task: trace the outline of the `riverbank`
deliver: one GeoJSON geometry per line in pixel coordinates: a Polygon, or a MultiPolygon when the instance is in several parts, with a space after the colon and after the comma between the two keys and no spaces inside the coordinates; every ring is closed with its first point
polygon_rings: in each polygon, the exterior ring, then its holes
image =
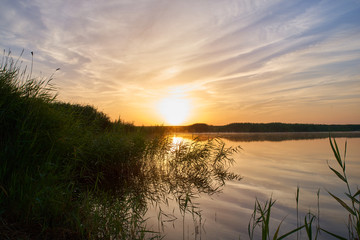
{"type": "MultiPolygon", "coordinates": [[[[99,205],[106,206],[110,200],[102,189],[110,189],[116,184],[123,186],[132,180],[141,167],[138,163],[148,149],[152,133],[120,120],[112,121],[103,113],[98,111],[93,107],[60,102],[56,100],[56,89],[52,84],[52,78],[41,79],[33,78],[20,68],[10,56],[4,56],[0,71],[0,157],[1,161],[0,172],[0,237],[6,239],[31,239],[35,238],[52,239],[66,239],[95,238],[104,224],[99,218],[107,218],[106,214],[96,215],[93,210],[99,205]]],[[[125,201],[118,206],[118,211],[125,213],[116,219],[108,220],[109,226],[113,224],[122,227],[117,229],[118,233],[125,236],[133,234],[133,228],[125,228],[121,225],[131,225],[126,213],[136,208],[125,201]]],[[[122,199],[128,198],[127,193],[123,192],[122,199]]]]}
{"type": "Polygon", "coordinates": [[[231,155],[236,149],[226,148],[223,143],[212,139],[204,143],[182,144],[175,149],[171,138],[164,137],[164,128],[160,127],[149,128],[138,127],[120,120],[112,121],[103,113],[91,106],[66,103],[56,101],[56,89],[52,84],[52,78],[42,79],[33,78],[20,68],[10,56],[4,56],[0,72],[0,238],[11,239],[143,239],[147,231],[144,216],[149,198],[156,201],[162,198],[164,192],[172,192],[185,212],[191,205],[189,201],[194,191],[209,193],[216,192],[227,179],[241,179],[236,175],[228,173],[226,167],[231,155]]]}

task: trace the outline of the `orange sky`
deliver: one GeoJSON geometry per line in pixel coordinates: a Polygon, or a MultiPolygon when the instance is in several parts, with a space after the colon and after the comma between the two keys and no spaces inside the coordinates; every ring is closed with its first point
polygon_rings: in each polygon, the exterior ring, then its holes
{"type": "Polygon", "coordinates": [[[189,124],[198,122],[219,125],[235,122],[270,122],[343,124],[360,123],[360,2],[354,0],[332,1],[303,1],[218,0],[196,1],[185,0],[163,1],[112,1],[100,2],[84,1],[33,1],[25,3],[17,1],[5,1],[0,10],[0,47],[12,50],[13,55],[19,54],[23,48],[25,65],[31,58],[30,51],[34,52],[34,73],[48,77],[57,67],[62,69],[55,74],[54,84],[59,88],[59,100],[93,105],[114,119],[119,118],[138,125],[171,124],[189,124]]]}

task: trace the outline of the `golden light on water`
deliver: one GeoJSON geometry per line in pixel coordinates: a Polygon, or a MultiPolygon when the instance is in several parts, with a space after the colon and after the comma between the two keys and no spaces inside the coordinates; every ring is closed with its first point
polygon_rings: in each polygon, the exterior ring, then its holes
{"type": "Polygon", "coordinates": [[[190,109],[190,102],[188,99],[180,97],[174,96],[169,96],[171,97],[164,98],[159,102],[158,107],[160,113],[164,120],[165,124],[174,125],[180,125],[184,123],[187,119],[189,117],[190,109]]]}
{"type": "Polygon", "coordinates": [[[172,145],[176,146],[180,144],[181,142],[185,141],[184,138],[180,137],[173,136],[172,139],[172,145]]]}

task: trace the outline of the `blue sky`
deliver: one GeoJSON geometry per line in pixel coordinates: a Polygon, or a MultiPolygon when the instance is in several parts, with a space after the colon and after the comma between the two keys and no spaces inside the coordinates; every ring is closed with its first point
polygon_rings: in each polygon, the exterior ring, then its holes
{"type": "Polygon", "coordinates": [[[150,0],[86,1],[45,1],[39,0],[29,1],[3,0],[0,10],[0,47],[6,50],[10,49],[15,57],[24,49],[23,62],[27,65],[31,58],[30,52],[34,51],[34,72],[41,76],[49,76],[58,68],[53,82],[59,89],[59,100],[94,105],[115,119],[119,117],[139,125],[158,124],[166,123],[158,108],[160,101],[171,98],[182,99],[189,103],[189,113],[184,123],[205,122],[212,124],[225,124],[234,122],[360,123],[360,0],[301,1],[293,0],[243,0],[183,0],[161,1],[150,0]]]}

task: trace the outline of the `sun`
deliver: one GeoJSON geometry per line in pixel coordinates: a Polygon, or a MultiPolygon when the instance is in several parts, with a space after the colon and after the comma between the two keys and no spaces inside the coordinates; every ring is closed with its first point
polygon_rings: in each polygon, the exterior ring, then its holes
{"type": "Polygon", "coordinates": [[[184,123],[188,117],[190,110],[190,101],[187,99],[179,97],[173,96],[165,98],[164,98],[160,101],[158,105],[159,111],[167,124],[172,125],[179,125],[184,123]]]}

